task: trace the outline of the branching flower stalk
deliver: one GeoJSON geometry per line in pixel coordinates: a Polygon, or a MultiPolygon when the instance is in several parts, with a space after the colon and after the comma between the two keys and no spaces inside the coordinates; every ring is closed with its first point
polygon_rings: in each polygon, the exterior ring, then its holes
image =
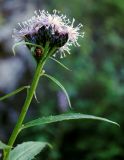
{"type": "MultiPolygon", "coordinates": [[[[69,101],[68,95],[64,87],[54,78],[44,73],[43,67],[45,63],[48,58],[55,59],[51,57],[57,55],[55,54],[60,54],[60,58],[66,57],[66,53],[70,54],[70,49],[69,47],[73,45],[79,46],[78,42],[77,41],[79,36],[83,37],[84,33],[80,33],[80,28],[83,26],[80,23],[77,27],[73,27],[75,19],[71,23],[70,21],[66,16],[61,14],[58,11],[54,10],[52,14],[49,13],[45,11],[41,11],[37,12],[35,11],[35,16],[34,16],[30,19],[26,21],[21,24],[19,22],[20,29],[14,29],[13,36],[19,42],[14,45],[13,48],[13,52],[15,55],[15,48],[16,46],[25,44],[30,50],[33,56],[36,60],[37,64],[36,70],[30,88],[28,88],[27,96],[23,106],[19,117],[15,127],[9,140],[8,144],[11,148],[4,150],[4,160],[7,160],[12,147],[16,139],[22,128],[22,125],[31,102],[36,90],[40,77],[44,75],[45,76],[56,83],[57,84],[62,88],[66,95],[70,106],[71,106],[70,99],[69,101]]],[[[64,68],[68,68],[59,62],[60,61],[54,60],[57,62],[62,66],[64,66],[64,68]]]]}

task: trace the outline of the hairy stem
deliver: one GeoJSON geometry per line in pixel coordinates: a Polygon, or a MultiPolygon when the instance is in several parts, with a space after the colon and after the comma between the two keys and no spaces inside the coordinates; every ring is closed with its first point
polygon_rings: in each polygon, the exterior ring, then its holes
{"type": "MultiPolygon", "coordinates": [[[[41,76],[42,71],[46,58],[44,57],[38,64],[35,72],[31,86],[28,93],[25,101],[23,106],[19,117],[15,127],[12,133],[8,143],[9,146],[12,147],[18,135],[21,130],[21,127],[27,112],[33,97],[38,84],[39,80],[41,76]]],[[[7,160],[9,154],[11,150],[12,149],[9,149],[5,151],[4,160],[7,160]]],[[[45,55],[47,51],[45,51],[44,53],[45,55]]]]}

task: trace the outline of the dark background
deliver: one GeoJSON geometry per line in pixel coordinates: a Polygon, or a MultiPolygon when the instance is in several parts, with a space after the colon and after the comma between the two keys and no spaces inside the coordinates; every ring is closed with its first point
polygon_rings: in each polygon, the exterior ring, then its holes
{"type": "MultiPolygon", "coordinates": [[[[53,145],[53,149],[51,150],[46,148],[42,153],[37,156],[37,159],[52,160],[119,160],[124,159],[124,142],[123,138],[124,124],[124,44],[124,0],[34,0],[0,0],[0,97],[24,85],[30,84],[33,76],[36,64],[26,47],[18,47],[16,56],[14,57],[11,50],[13,43],[12,36],[12,29],[16,26],[18,22],[24,21],[32,16],[34,10],[43,9],[50,11],[56,9],[67,15],[72,20],[73,16],[76,20],[75,25],[81,22],[84,26],[82,31],[85,31],[85,37],[79,40],[81,48],[73,47],[70,53],[73,53],[60,61],[72,69],[72,72],[68,72],[50,60],[46,65],[46,72],[56,77],[66,88],[69,94],[73,108],[72,111],[68,106],[66,99],[62,91],[51,82],[44,78],[41,80],[37,89],[37,96],[40,103],[38,104],[33,100],[27,116],[26,121],[42,116],[53,115],[71,111],[105,117],[115,121],[119,123],[121,127],[119,128],[113,125],[104,122],[100,122],[93,120],[80,120],[53,124],[40,127],[34,127],[21,133],[16,142],[17,143],[30,140],[41,141],[47,141],[53,145]]],[[[26,96],[26,90],[4,101],[0,102],[0,138],[3,142],[7,143],[9,137],[16,122],[26,96]]]]}

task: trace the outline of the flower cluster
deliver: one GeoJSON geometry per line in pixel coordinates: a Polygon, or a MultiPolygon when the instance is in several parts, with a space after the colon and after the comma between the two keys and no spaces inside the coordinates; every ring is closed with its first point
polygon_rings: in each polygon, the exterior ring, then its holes
{"type": "MultiPolygon", "coordinates": [[[[79,36],[82,37],[84,36],[84,33],[80,33],[80,30],[82,26],[82,24],[77,25],[79,26],[74,27],[75,18],[72,22],[64,15],[59,13],[61,12],[55,10],[54,9],[52,14],[49,13],[49,12],[42,10],[41,12],[40,9],[37,13],[37,11],[34,12],[35,14],[32,18],[28,20],[21,23],[17,23],[19,24],[19,29],[14,29],[13,36],[16,40],[20,41],[24,40],[25,42],[29,42],[35,44],[40,45],[44,48],[47,42],[49,42],[49,48],[51,49],[54,47],[58,48],[55,50],[60,53],[60,58],[62,58],[66,56],[66,51],[69,55],[70,53],[70,46],[74,45],[79,46],[78,41],[79,36]]],[[[57,53],[54,53],[54,57],[56,54],[57,53]]]]}

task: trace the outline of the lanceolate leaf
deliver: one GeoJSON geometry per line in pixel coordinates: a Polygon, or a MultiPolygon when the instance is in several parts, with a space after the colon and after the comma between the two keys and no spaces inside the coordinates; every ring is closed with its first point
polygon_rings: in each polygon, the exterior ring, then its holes
{"type": "Polygon", "coordinates": [[[62,121],[81,119],[90,119],[103,121],[111,123],[116,125],[119,126],[119,124],[110,120],[109,120],[105,118],[95,116],[91,115],[87,115],[78,113],[67,113],[65,114],[64,114],[52,116],[45,117],[34,120],[27,123],[22,126],[22,129],[31,127],[36,126],[37,126],[50,123],[62,121]]]}
{"type": "Polygon", "coordinates": [[[5,95],[6,96],[0,97],[0,101],[1,101],[14,95],[22,91],[22,90],[30,88],[30,86],[24,86],[10,93],[5,95]]]}
{"type": "Polygon", "coordinates": [[[56,79],[53,77],[49,75],[45,74],[42,74],[51,80],[55,83],[62,89],[66,96],[70,107],[71,107],[71,103],[67,92],[63,85],[56,79]]]}
{"type": "Polygon", "coordinates": [[[59,61],[52,57],[49,58],[51,59],[57,63],[62,67],[67,70],[71,71],[71,70],[59,61]]]}
{"type": "Polygon", "coordinates": [[[8,160],[30,160],[34,159],[34,158],[38,153],[44,149],[44,147],[49,145],[48,143],[42,142],[35,142],[29,141],[31,142],[25,142],[21,144],[20,144],[11,151],[9,155],[8,160]]]}
{"type": "Polygon", "coordinates": [[[0,141],[0,149],[7,149],[11,147],[7,145],[0,141]]]}

